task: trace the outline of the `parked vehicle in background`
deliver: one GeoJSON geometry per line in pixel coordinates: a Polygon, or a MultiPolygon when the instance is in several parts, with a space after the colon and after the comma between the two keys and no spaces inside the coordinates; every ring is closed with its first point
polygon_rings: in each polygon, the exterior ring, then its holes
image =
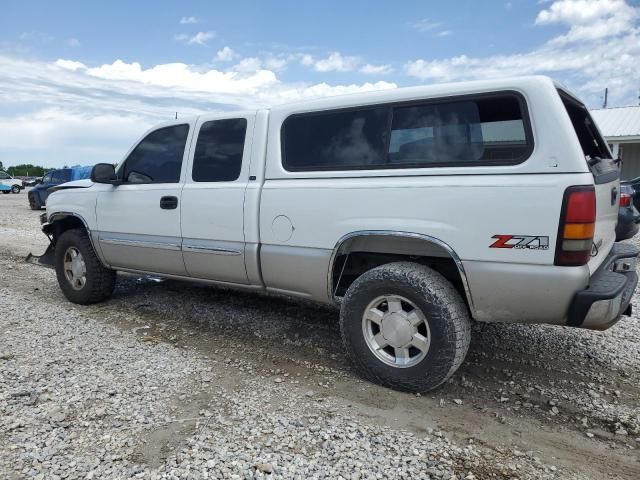
{"type": "Polygon", "coordinates": [[[35,186],[40,183],[41,183],[41,177],[27,177],[22,179],[23,185],[23,187],[31,187],[35,186]]]}
{"type": "Polygon", "coordinates": [[[36,211],[46,205],[46,201],[50,193],[48,188],[71,181],[71,169],[61,169],[49,172],[44,175],[40,184],[36,186],[28,192],[28,197],[30,208],[36,211]]]}
{"type": "Polygon", "coordinates": [[[19,179],[13,177],[4,171],[0,171],[0,184],[10,187],[11,193],[20,193],[22,186],[22,181],[19,179]]]}
{"type": "Polygon", "coordinates": [[[635,194],[633,198],[633,202],[637,210],[640,211],[640,177],[636,177],[636,178],[629,180],[622,181],[621,184],[628,185],[633,189],[635,194]]]}
{"type": "Polygon", "coordinates": [[[89,178],[91,171],[91,166],[78,166],[69,168],[50,171],[43,176],[41,182],[28,192],[29,205],[32,210],[37,210],[46,205],[47,199],[51,192],[51,188],[56,187],[67,182],[89,178]]]}
{"type": "Polygon", "coordinates": [[[112,164],[96,164],[90,181],[73,182],[51,195],[41,222],[52,243],[40,260],[54,264],[60,289],[70,301],[84,305],[105,300],[113,292],[117,271],[135,272],[307,298],[340,307],[340,328],[345,350],[365,378],[402,390],[427,391],[444,383],[462,363],[470,343],[471,321],[543,323],[603,330],[631,312],[630,301],[638,280],[635,266],[638,249],[629,244],[615,243],[620,169],[583,103],[563,87],[543,76],[426,86],[340,96],[258,110],[207,115],[169,122],[147,131],[116,170],[112,164]]]}
{"type": "Polygon", "coordinates": [[[631,238],[639,232],[640,213],[634,203],[635,197],[637,196],[635,191],[629,183],[621,183],[620,188],[620,205],[618,217],[618,222],[616,228],[616,241],[625,240],[631,238]]]}

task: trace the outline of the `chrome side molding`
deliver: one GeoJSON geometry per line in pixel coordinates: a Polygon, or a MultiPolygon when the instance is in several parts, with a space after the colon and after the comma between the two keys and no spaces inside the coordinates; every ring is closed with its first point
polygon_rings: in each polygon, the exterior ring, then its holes
{"type": "Polygon", "coordinates": [[[207,247],[191,245],[182,245],[182,251],[191,251],[196,252],[209,253],[223,255],[230,255],[234,256],[237,255],[241,255],[241,252],[237,250],[233,250],[215,247],[207,247]]]}
{"type": "Polygon", "coordinates": [[[150,248],[180,251],[180,245],[168,243],[155,242],[138,240],[134,240],[114,238],[101,238],[100,242],[107,244],[117,245],[124,246],[145,247],[150,248]]]}

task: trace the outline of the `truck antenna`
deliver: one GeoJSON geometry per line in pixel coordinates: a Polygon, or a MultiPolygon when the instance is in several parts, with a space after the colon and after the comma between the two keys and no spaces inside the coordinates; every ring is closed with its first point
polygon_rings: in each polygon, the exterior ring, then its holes
{"type": "Polygon", "coordinates": [[[178,116],[178,112],[175,112],[175,118],[177,121],[178,116]]]}

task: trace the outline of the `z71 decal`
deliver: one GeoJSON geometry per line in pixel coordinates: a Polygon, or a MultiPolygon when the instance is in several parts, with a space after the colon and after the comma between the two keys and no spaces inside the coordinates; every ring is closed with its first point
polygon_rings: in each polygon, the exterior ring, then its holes
{"type": "Polygon", "coordinates": [[[526,249],[541,250],[549,250],[549,236],[512,235],[494,235],[492,238],[497,240],[488,247],[491,248],[526,249]]]}

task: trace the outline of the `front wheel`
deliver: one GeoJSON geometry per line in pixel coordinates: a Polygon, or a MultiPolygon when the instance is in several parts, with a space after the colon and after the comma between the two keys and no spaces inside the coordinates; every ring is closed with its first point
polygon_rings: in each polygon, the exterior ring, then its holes
{"type": "Polygon", "coordinates": [[[72,229],[64,232],[57,240],[55,250],[55,266],[58,283],[65,297],[72,302],[80,304],[90,304],[102,301],[110,297],[115,286],[116,272],[103,266],[95,253],[87,233],[84,229],[72,229]]]}
{"type": "Polygon", "coordinates": [[[22,188],[18,185],[14,185],[11,187],[11,191],[13,194],[17,194],[20,193],[21,189],[22,188]]]}
{"type": "Polygon", "coordinates": [[[409,262],[397,262],[376,267],[360,276],[349,288],[343,300],[340,317],[341,334],[346,351],[360,373],[367,379],[398,390],[417,392],[429,391],[444,383],[458,368],[466,355],[470,341],[470,320],[465,302],[450,282],[437,272],[420,264],[409,262]]]}
{"type": "Polygon", "coordinates": [[[29,205],[32,210],[40,210],[42,206],[40,202],[39,197],[35,195],[37,194],[31,192],[28,197],[29,199],[29,205]]]}

